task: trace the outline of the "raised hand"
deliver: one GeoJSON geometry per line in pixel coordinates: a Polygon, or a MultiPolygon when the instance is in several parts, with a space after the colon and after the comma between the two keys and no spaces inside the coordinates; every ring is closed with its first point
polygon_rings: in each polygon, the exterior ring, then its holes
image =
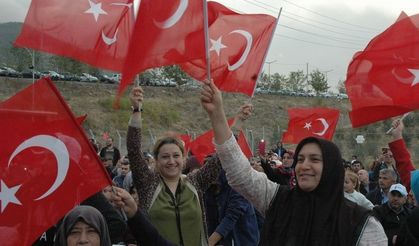
{"type": "Polygon", "coordinates": [[[128,218],[132,218],[136,213],[138,208],[137,204],[132,196],[125,190],[121,188],[117,187],[113,187],[115,190],[115,194],[112,194],[112,198],[113,204],[117,207],[122,208],[125,212],[128,218]]]}
{"type": "Polygon", "coordinates": [[[392,122],[392,127],[393,129],[391,133],[392,135],[393,140],[394,140],[402,139],[402,132],[404,128],[404,125],[401,119],[397,119],[392,122]]]}
{"type": "Polygon", "coordinates": [[[129,96],[132,107],[141,109],[143,101],[143,96],[144,92],[142,88],[138,86],[137,87],[133,87],[131,91],[129,96]]]}
{"type": "Polygon", "coordinates": [[[201,94],[201,104],[205,111],[206,110],[209,115],[211,115],[215,113],[220,113],[220,112],[224,113],[223,110],[223,105],[221,93],[219,90],[212,81],[205,80],[203,83],[201,94]]]}
{"type": "Polygon", "coordinates": [[[253,110],[253,105],[250,103],[246,103],[240,107],[240,110],[238,114],[237,113],[237,118],[242,121],[244,121],[248,119],[251,115],[253,110]]]}

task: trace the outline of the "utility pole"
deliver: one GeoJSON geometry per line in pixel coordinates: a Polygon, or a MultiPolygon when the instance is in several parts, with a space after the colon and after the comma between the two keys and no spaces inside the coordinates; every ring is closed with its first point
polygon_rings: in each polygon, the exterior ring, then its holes
{"type": "Polygon", "coordinates": [[[309,64],[307,61],[306,66],[306,81],[308,84],[308,74],[309,68],[309,64]]]}

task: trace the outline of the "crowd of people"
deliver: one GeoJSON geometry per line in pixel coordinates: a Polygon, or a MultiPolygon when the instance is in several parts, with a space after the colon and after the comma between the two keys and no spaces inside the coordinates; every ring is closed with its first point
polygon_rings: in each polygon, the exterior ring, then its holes
{"type": "MultiPolygon", "coordinates": [[[[305,138],[293,149],[286,149],[280,142],[265,155],[257,155],[249,159],[244,155],[226,119],[221,93],[211,81],[205,81],[201,94],[201,106],[207,113],[214,132],[214,143],[216,151],[205,158],[203,165],[199,165],[192,152],[186,153],[184,142],[175,133],[168,133],[156,142],[151,155],[143,151],[142,142],[142,108],[144,93],[141,87],[134,87],[130,94],[130,101],[133,108],[128,125],[126,156],[122,155],[109,138],[105,147],[98,151],[104,166],[113,180],[113,185],[94,195],[72,210],[56,225],[42,235],[33,245],[142,245],[179,245],[183,246],[246,245],[322,246],[351,245],[399,245],[410,246],[419,245],[419,209],[415,198],[419,198],[419,171],[416,171],[402,136],[404,125],[399,119],[393,122],[392,138],[387,147],[380,148],[381,157],[367,169],[358,156],[353,156],[351,161],[344,161],[339,149],[333,142],[313,137],[305,138]]],[[[241,108],[237,118],[243,121],[251,115],[252,105],[246,104],[241,108]]]]}

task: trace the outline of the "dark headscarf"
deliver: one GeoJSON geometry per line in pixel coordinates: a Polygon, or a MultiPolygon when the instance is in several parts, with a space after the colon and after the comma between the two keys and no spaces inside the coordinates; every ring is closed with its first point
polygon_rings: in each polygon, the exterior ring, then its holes
{"type": "Polygon", "coordinates": [[[54,246],[67,246],[67,238],[71,230],[78,221],[82,221],[87,224],[93,227],[98,232],[100,239],[101,246],[111,246],[111,242],[110,239],[107,225],[105,220],[102,214],[98,210],[93,207],[89,206],[78,206],[69,212],[64,218],[57,232],[54,246]]]}
{"type": "Polygon", "coordinates": [[[298,185],[291,189],[285,186],[280,186],[276,196],[267,212],[265,222],[261,234],[261,240],[260,245],[265,245],[304,246],[308,245],[319,246],[334,246],[355,245],[368,216],[368,212],[366,210],[344,198],[343,186],[344,180],[344,169],[341,162],[342,158],[338,147],[333,143],[329,141],[312,137],[301,140],[295,151],[293,167],[297,162],[299,153],[304,145],[310,143],[314,143],[318,145],[322,151],[323,165],[323,169],[320,181],[317,187],[312,192],[306,192],[300,189],[298,185]]]}

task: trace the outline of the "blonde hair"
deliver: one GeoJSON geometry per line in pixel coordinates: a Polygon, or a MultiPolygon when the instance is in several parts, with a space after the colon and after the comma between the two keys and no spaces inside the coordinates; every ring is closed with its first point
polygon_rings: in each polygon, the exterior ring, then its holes
{"type": "Polygon", "coordinates": [[[345,176],[347,176],[351,181],[351,182],[355,184],[354,190],[359,191],[360,184],[358,175],[354,173],[354,172],[350,170],[346,170],[345,172],[345,176]]]}
{"type": "Polygon", "coordinates": [[[157,160],[159,152],[162,146],[166,144],[173,144],[177,145],[180,149],[182,153],[183,157],[185,154],[185,150],[184,143],[178,136],[172,135],[166,135],[168,136],[164,136],[159,139],[158,139],[153,148],[153,155],[156,160],[157,160]]]}

